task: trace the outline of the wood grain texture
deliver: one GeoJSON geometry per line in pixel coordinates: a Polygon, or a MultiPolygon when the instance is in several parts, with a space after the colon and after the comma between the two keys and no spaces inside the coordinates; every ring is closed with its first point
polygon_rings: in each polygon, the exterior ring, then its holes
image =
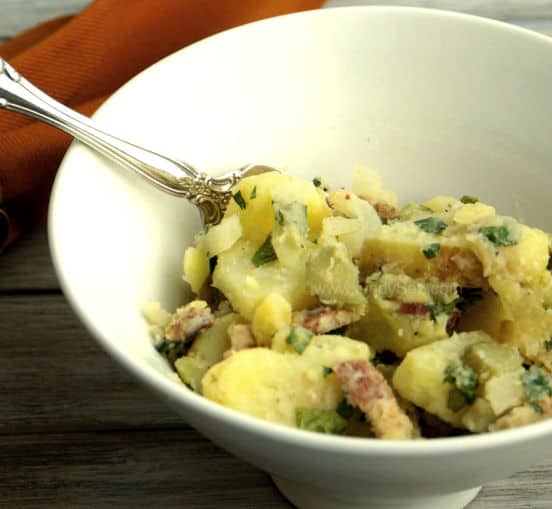
{"type": "Polygon", "coordinates": [[[0,0],[0,36],[12,36],[21,31],[48,19],[59,16],[78,12],[91,2],[89,0],[0,0]]]}
{"type": "MultiPolygon", "coordinates": [[[[180,430],[60,434],[38,435],[0,436],[0,453],[5,467],[0,467],[0,498],[2,507],[48,508],[52,507],[95,508],[107,507],[132,508],[143,507],[225,509],[251,508],[288,509],[292,507],[277,491],[267,475],[235,458],[215,446],[192,430],[180,430]]],[[[549,509],[552,505],[552,494],[549,484],[552,461],[525,471],[512,478],[487,485],[474,502],[469,505],[469,509],[549,509]]]]}
{"type": "Polygon", "coordinates": [[[0,436],[0,453],[3,465],[10,465],[0,471],[0,506],[7,508],[101,508],[105,507],[128,508],[205,508],[244,509],[248,508],[287,509],[291,507],[278,492],[265,474],[224,452],[191,430],[177,431],[147,431],[128,433],[85,433],[41,435],[0,436]]]}
{"type": "Polygon", "coordinates": [[[37,290],[51,290],[58,289],[59,285],[52,264],[47,242],[46,227],[41,227],[22,238],[17,244],[9,248],[0,255],[0,293],[6,293],[12,291],[37,290]]]}
{"type": "Polygon", "coordinates": [[[83,328],[61,295],[27,295],[9,296],[3,295],[0,299],[0,433],[26,433],[33,432],[170,427],[186,427],[185,423],[134,380],[102,350],[83,328]]]}

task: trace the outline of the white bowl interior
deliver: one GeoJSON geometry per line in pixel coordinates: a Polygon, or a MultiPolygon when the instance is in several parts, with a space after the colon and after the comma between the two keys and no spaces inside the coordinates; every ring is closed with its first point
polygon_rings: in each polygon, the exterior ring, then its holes
{"type": "MultiPolygon", "coordinates": [[[[397,191],[403,202],[436,194],[473,194],[534,225],[552,230],[552,209],[547,205],[552,161],[552,64],[552,42],[538,35],[480,19],[423,10],[380,8],[355,8],[307,13],[258,23],[218,35],[171,56],[138,76],[112,97],[94,117],[110,131],[186,161],[213,175],[252,162],[263,162],[308,179],[320,174],[336,185],[349,185],[353,165],[360,162],[382,173],[386,187],[397,191]]],[[[173,391],[154,374],[173,375],[151,345],[139,309],[151,299],[173,309],[187,294],[181,275],[182,253],[200,227],[199,216],[187,202],[167,196],[77,143],[73,145],[63,162],[55,184],[50,213],[50,240],[56,267],[69,300],[103,345],[146,381],[165,391],[173,391]]],[[[179,386],[178,404],[187,406],[193,420],[193,409],[224,415],[213,404],[203,403],[179,386]]]]}

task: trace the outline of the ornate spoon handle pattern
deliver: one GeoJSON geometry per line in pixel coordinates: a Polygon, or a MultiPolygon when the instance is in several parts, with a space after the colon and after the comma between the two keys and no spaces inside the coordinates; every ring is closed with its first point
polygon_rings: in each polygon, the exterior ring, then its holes
{"type": "Polygon", "coordinates": [[[23,114],[62,130],[98,152],[132,170],[160,189],[170,194],[186,198],[199,208],[204,222],[208,224],[216,224],[221,220],[231,195],[231,188],[246,175],[273,170],[272,168],[258,165],[250,165],[236,171],[217,177],[211,177],[194,169],[191,165],[162,155],[139,146],[112,135],[99,128],[93,121],[58,102],[40,90],[23,77],[10,65],[0,58],[0,108],[23,114]]]}

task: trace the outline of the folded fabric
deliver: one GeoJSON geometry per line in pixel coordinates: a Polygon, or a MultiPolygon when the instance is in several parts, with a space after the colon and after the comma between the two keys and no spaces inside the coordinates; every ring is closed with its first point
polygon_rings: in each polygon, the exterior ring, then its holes
{"type": "MultiPolygon", "coordinates": [[[[195,41],[228,28],[267,17],[319,7],[323,1],[316,0],[160,0],[96,0],[80,14],[49,21],[14,38],[0,47],[0,56],[8,61],[29,80],[59,101],[89,116],[110,94],[143,69],[165,56],[195,41]]],[[[44,218],[52,182],[61,159],[71,140],[68,136],[55,129],[16,114],[0,110],[0,247],[9,245],[22,233],[44,218]]]]}

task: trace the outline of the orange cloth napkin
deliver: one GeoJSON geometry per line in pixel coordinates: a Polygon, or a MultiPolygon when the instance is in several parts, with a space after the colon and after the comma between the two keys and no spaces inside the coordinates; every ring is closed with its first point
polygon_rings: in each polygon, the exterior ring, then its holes
{"type": "MultiPolygon", "coordinates": [[[[96,0],[79,15],[60,18],[45,23],[20,35],[0,46],[0,54],[29,80],[59,101],[89,116],[113,92],[140,71],[165,56],[195,41],[228,28],[267,17],[320,7],[322,0],[135,0],[131,1],[111,0],[96,0]]],[[[0,248],[13,242],[19,235],[45,216],[50,188],[58,166],[71,140],[68,136],[53,128],[13,113],[0,110],[0,248]]]]}

